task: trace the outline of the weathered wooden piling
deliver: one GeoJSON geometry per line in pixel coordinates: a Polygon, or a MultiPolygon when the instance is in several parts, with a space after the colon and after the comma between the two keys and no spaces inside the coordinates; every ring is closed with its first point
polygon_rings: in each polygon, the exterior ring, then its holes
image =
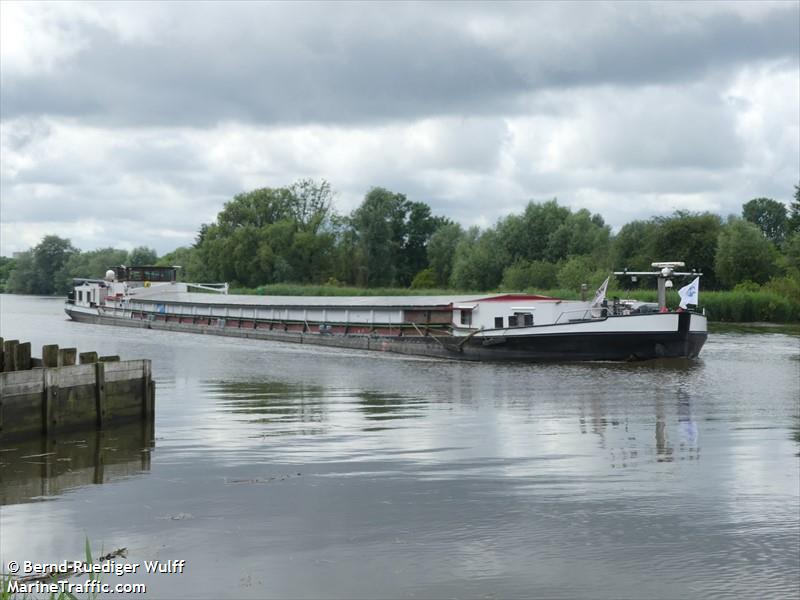
{"type": "Polygon", "coordinates": [[[16,357],[15,359],[17,370],[27,370],[31,369],[31,346],[30,342],[26,342],[20,343],[16,346],[16,357]]]}
{"type": "Polygon", "coordinates": [[[96,363],[98,359],[98,352],[84,352],[79,354],[79,362],[81,365],[86,364],[96,363]]]}
{"type": "Polygon", "coordinates": [[[11,372],[16,370],[16,348],[19,343],[18,340],[7,340],[3,342],[3,352],[4,356],[3,367],[3,372],[11,372]]]}
{"type": "Polygon", "coordinates": [[[59,350],[58,359],[58,366],[71,366],[76,364],[77,354],[77,348],[64,348],[59,350]]]}
{"type": "Polygon", "coordinates": [[[76,349],[60,349],[55,345],[43,346],[41,359],[30,359],[30,343],[19,344],[16,340],[3,342],[3,371],[0,375],[0,441],[94,426],[102,428],[108,424],[135,420],[152,419],[154,414],[154,387],[149,360],[121,361],[119,355],[97,357],[97,352],[80,353],[80,365],[75,365],[76,349]],[[7,366],[26,366],[26,370],[5,370],[7,366]],[[31,364],[39,364],[40,368],[30,368],[31,364]],[[12,361],[4,360],[11,355],[12,361]]]}
{"type": "Polygon", "coordinates": [[[59,366],[59,349],[58,345],[52,344],[54,345],[46,345],[42,347],[42,367],[55,367],[59,366]]]}

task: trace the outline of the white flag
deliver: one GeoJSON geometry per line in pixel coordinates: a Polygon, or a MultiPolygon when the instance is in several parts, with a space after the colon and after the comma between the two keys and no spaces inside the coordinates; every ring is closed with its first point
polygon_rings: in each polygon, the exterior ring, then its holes
{"type": "Polygon", "coordinates": [[[596,307],[600,306],[605,297],[610,278],[610,275],[597,290],[591,304],[592,307],[596,307]]]}
{"type": "Polygon", "coordinates": [[[679,290],[678,290],[681,300],[679,304],[680,307],[685,309],[690,304],[697,306],[698,305],[699,291],[699,277],[696,277],[693,281],[679,290]]]}

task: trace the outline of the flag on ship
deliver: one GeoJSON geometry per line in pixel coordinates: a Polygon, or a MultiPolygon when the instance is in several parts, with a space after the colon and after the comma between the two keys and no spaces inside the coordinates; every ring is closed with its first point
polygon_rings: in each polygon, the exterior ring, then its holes
{"type": "Polygon", "coordinates": [[[689,304],[696,306],[698,304],[699,292],[699,277],[696,277],[692,282],[678,290],[681,300],[679,306],[682,308],[686,309],[689,304]]]}
{"type": "Polygon", "coordinates": [[[593,307],[599,307],[605,298],[608,285],[609,284],[610,276],[606,278],[606,279],[596,292],[591,305],[593,307]]]}

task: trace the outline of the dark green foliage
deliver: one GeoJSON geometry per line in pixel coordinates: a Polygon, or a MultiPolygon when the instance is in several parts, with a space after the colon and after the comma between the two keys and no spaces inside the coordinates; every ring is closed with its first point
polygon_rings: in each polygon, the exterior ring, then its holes
{"type": "Polygon", "coordinates": [[[395,285],[399,278],[400,256],[404,241],[406,215],[408,211],[406,195],[391,192],[383,188],[374,188],[369,191],[360,207],[354,211],[349,219],[364,262],[362,266],[364,283],[368,286],[395,285]]]}
{"type": "Polygon", "coordinates": [[[322,282],[332,275],[335,238],[330,219],[333,194],[327,181],[316,183],[310,180],[301,180],[286,188],[263,188],[235,196],[220,212],[216,222],[202,226],[193,250],[183,254],[188,274],[206,281],[225,281],[249,287],[283,281],[322,282]]]}
{"type": "Polygon", "coordinates": [[[6,284],[11,272],[15,267],[17,262],[15,258],[4,257],[0,256],[0,293],[6,290],[6,284]]]}
{"type": "Polygon", "coordinates": [[[627,224],[622,227],[614,240],[612,250],[612,263],[617,270],[626,269],[637,271],[649,270],[652,262],[660,260],[654,256],[654,246],[655,235],[658,225],[655,221],[634,221],[627,224]]]}
{"type": "Polygon", "coordinates": [[[709,213],[691,213],[684,211],[678,211],[669,217],[660,217],[653,220],[657,226],[653,232],[652,255],[654,261],[684,261],[687,268],[693,268],[704,274],[703,283],[706,288],[715,289],[718,285],[715,273],[715,260],[718,237],[722,227],[722,222],[720,216],[709,213]]]}
{"type": "Polygon", "coordinates": [[[703,294],[701,289],[700,298],[701,306],[705,308],[709,319],[713,321],[734,322],[756,322],[761,321],[784,322],[795,322],[800,321],[800,301],[768,291],[734,291],[703,294]]]}
{"type": "Polygon", "coordinates": [[[559,269],[558,265],[543,261],[528,261],[521,259],[504,270],[502,284],[503,289],[519,291],[531,288],[544,289],[553,288],[558,285],[558,273],[559,269]]]}
{"type": "Polygon", "coordinates": [[[487,290],[496,288],[500,283],[504,268],[509,263],[508,256],[503,250],[498,233],[493,229],[488,229],[482,233],[476,228],[472,228],[459,240],[456,250],[450,282],[450,286],[459,289],[487,290]]]}
{"type": "Polygon", "coordinates": [[[433,271],[437,286],[446,288],[449,283],[453,268],[457,246],[464,234],[462,227],[455,223],[448,223],[441,226],[431,235],[427,248],[428,263],[433,271]]]}
{"type": "Polygon", "coordinates": [[[782,203],[768,198],[756,198],[748,202],[743,205],[742,215],[744,219],[756,225],[767,239],[777,245],[781,244],[784,240],[788,231],[788,222],[786,206],[782,203]]]}
{"type": "Polygon", "coordinates": [[[109,248],[104,248],[86,252],[77,252],[71,255],[60,271],[56,275],[57,293],[66,293],[70,288],[73,278],[87,277],[92,278],[102,278],[109,268],[128,264],[129,253],[124,250],[109,248]]]}
{"type": "Polygon", "coordinates": [[[800,234],[800,185],[795,185],[795,189],[794,198],[790,206],[788,219],[787,220],[787,231],[790,233],[800,234]]]}
{"type": "Polygon", "coordinates": [[[33,256],[33,249],[19,253],[16,257],[14,267],[9,274],[5,288],[7,292],[19,294],[27,294],[34,293],[33,288],[34,283],[38,278],[35,273],[36,271],[33,256]]]}
{"type": "Polygon", "coordinates": [[[580,290],[582,284],[587,284],[590,291],[594,291],[609,274],[608,270],[598,267],[597,263],[587,256],[573,256],[563,263],[560,268],[557,275],[559,287],[572,290],[580,290]]]}
{"type": "Polygon", "coordinates": [[[47,235],[39,244],[29,251],[21,253],[16,262],[15,268],[9,275],[6,285],[8,291],[14,293],[50,295],[63,292],[64,288],[60,273],[71,256],[78,251],[72,246],[69,240],[53,235],[47,235]]]}
{"type": "Polygon", "coordinates": [[[429,268],[421,271],[414,277],[410,287],[412,289],[431,289],[437,287],[436,278],[433,269],[429,268]]]}
{"type": "Polygon", "coordinates": [[[719,235],[718,245],[715,262],[715,268],[719,282],[726,287],[734,287],[737,283],[749,281],[759,284],[767,282],[777,270],[776,263],[778,255],[777,251],[770,241],[764,237],[756,225],[741,219],[731,219],[722,229],[719,235]]]}
{"type": "Polygon", "coordinates": [[[175,266],[180,267],[177,272],[178,281],[202,282],[206,281],[206,278],[203,266],[200,262],[199,254],[195,248],[191,247],[180,247],[175,250],[163,256],[155,262],[157,266],[175,266]]]}
{"type": "Polygon", "coordinates": [[[544,260],[553,263],[566,259],[569,255],[583,255],[590,254],[600,259],[604,259],[609,246],[610,230],[599,215],[592,215],[584,208],[573,214],[569,208],[560,206],[555,199],[544,203],[530,202],[521,215],[511,215],[499,221],[496,228],[502,252],[512,260],[540,261],[544,260]]]}
{"type": "Polygon", "coordinates": [[[127,259],[127,262],[123,261],[121,264],[126,264],[126,266],[146,266],[155,265],[158,259],[156,251],[150,248],[142,246],[132,249],[127,259]]]}
{"type": "Polygon", "coordinates": [[[441,225],[448,224],[447,220],[433,217],[426,203],[409,201],[404,194],[395,193],[383,188],[374,188],[369,191],[360,207],[354,211],[349,220],[359,247],[362,264],[364,283],[369,286],[392,285],[409,285],[414,275],[428,266],[427,247],[430,238],[441,225]]]}

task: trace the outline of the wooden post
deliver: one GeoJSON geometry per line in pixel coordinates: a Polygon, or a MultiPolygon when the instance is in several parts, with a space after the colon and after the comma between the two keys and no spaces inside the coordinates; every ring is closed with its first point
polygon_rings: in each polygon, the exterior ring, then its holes
{"type": "Polygon", "coordinates": [[[17,370],[31,370],[31,342],[25,342],[17,345],[16,352],[16,361],[17,370]]]}
{"type": "Polygon", "coordinates": [[[16,371],[16,347],[19,343],[18,340],[8,340],[3,343],[4,355],[4,360],[3,371],[7,372],[16,371]]]}
{"type": "Polygon", "coordinates": [[[58,351],[58,366],[71,366],[76,364],[77,352],[77,348],[63,348],[58,351]]]}
{"type": "Polygon", "coordinates": [[[42,366],[46,368],[49,367],[55,367],[59,366],[59,347],[55,344],[50,345],[44,345],[42,348],[42,366]]]}
{"type": "Polygon", "coordinates": [[[85,352],[79,354],[79,364],[90,364],[98,362],[98,356],[97,352],[91,351],[93,352],[85,352]]]}
{"type": "Polygon", "coordinates": [[[58,379],[58,371],[51,369],[43,369],[43,398],[42,407],[43,411],[42,418],[42,433],[47,434],[53,432],[57,424],[56,404],[59,392],[58,379]]]}
{"type": "Polygon", "coordinates": [[[105,390],[105,362],[95,362],[95,393],[96,419],[97,427],[102,428],[105,416],[106,395],[105,390]]]}
{"type": "Polygon", "coordinates": [[[150,417],[153,415],[154,393],[154,387],[152,382],[151,363],[149,360],[145,360],[143,365],[142,390],[143,394],[142,413],[143,417],[150,417]]]}
{"type": "MultiPolygon", "coordinates": [[[[2,436],[3,428],[3,384],[5,378],[0,375],[0,436],[2,436]]],[[[0,348],[2,348],[2,344],[0,341],[0,348]]],[[[0,349],[0,354],[2,351],[0,349]]],[[[1,371],[1,366],[0,369],[1,371]]]]}

